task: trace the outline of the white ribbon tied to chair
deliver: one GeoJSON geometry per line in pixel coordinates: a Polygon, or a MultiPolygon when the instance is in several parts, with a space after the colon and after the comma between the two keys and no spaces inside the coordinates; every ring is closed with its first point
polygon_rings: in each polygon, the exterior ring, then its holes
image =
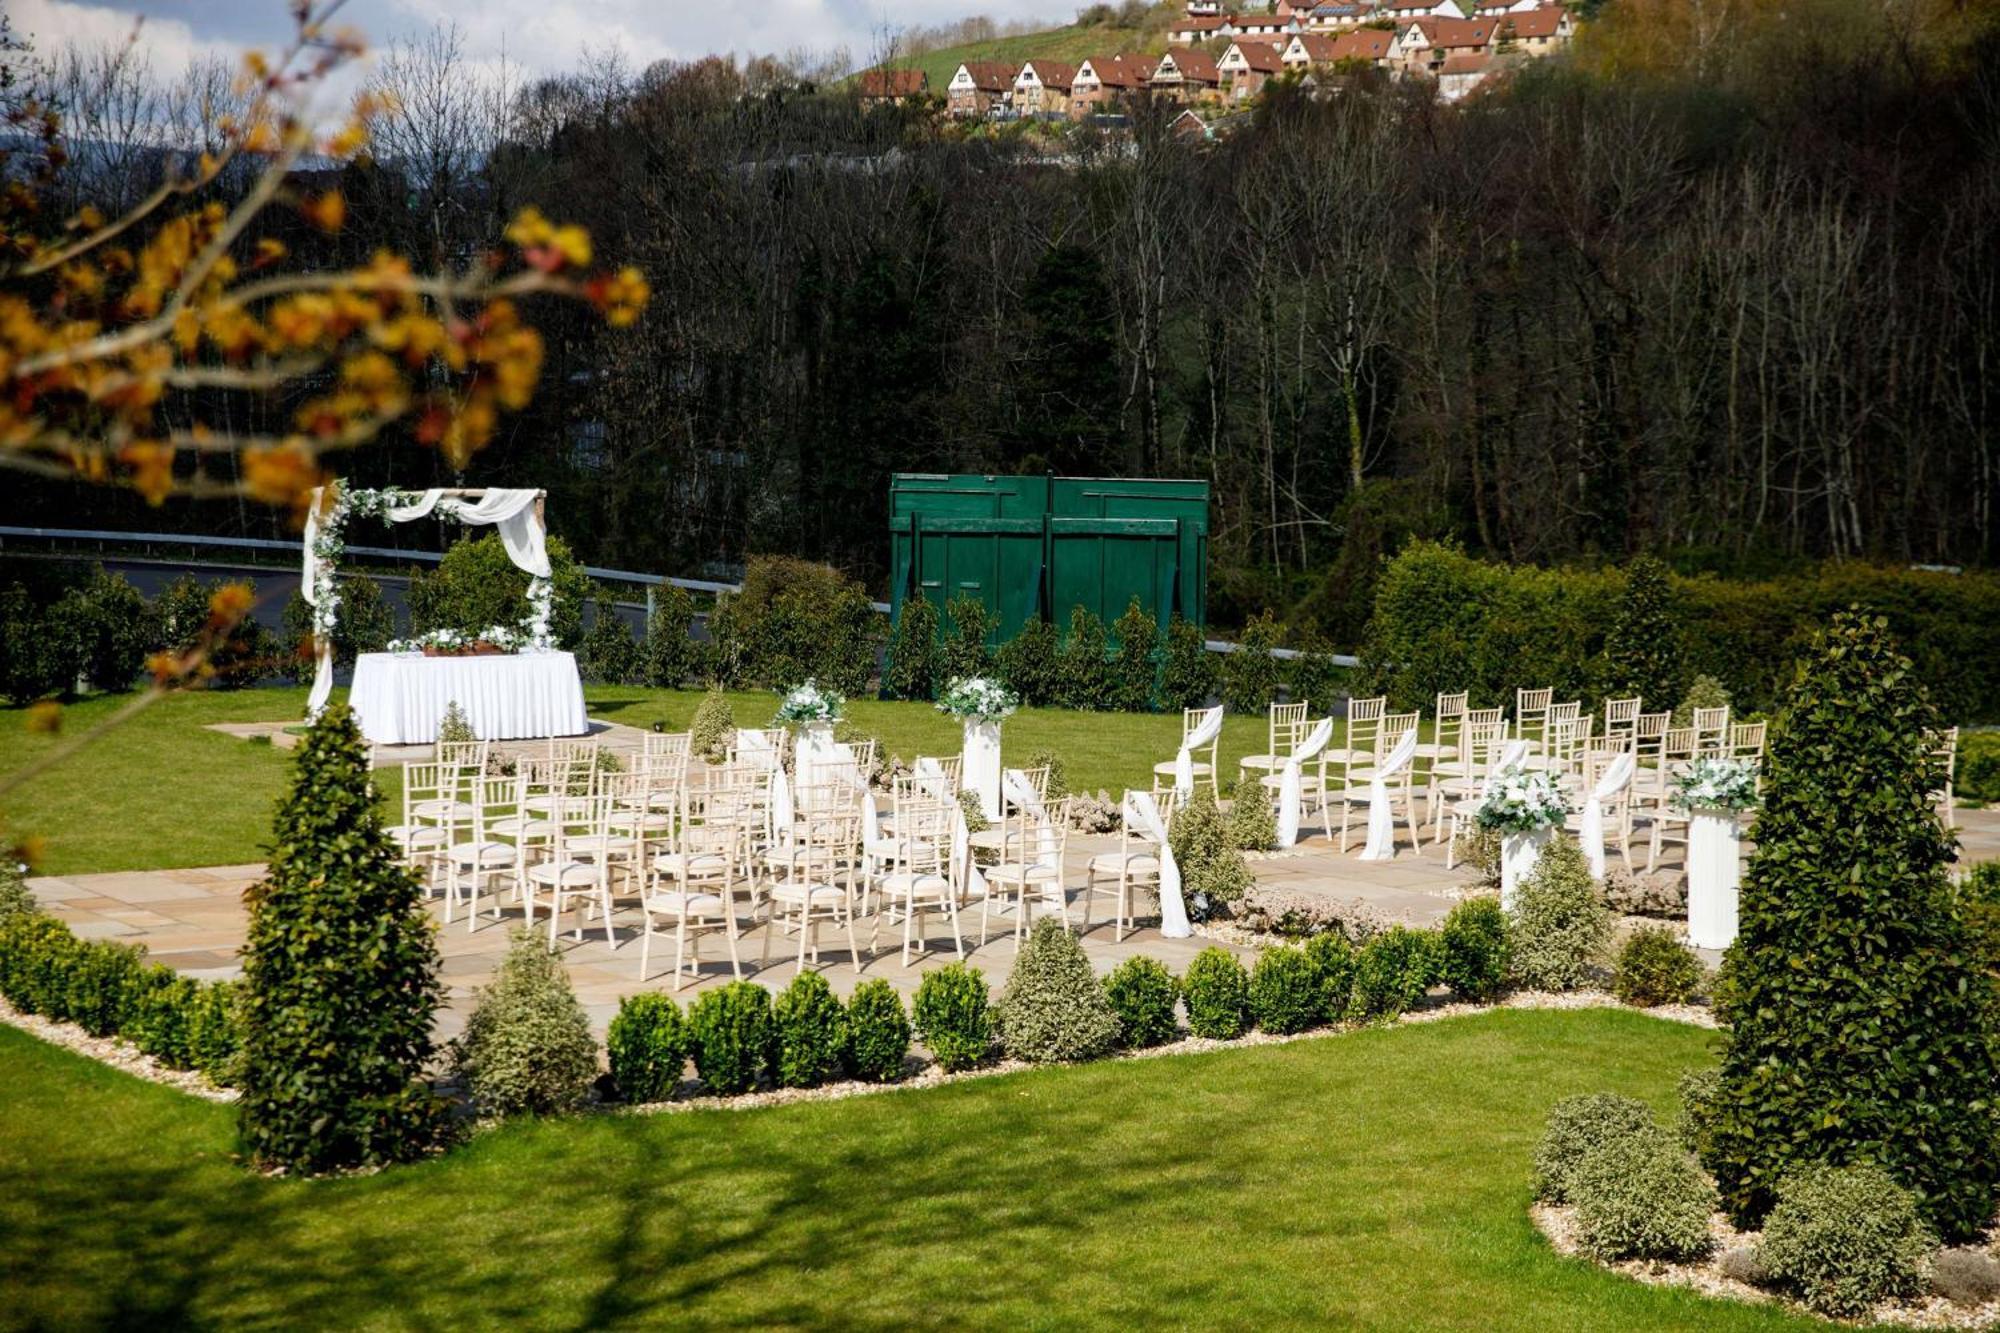
{"type": "MultiPolygon", "coordinates": [[[[540,490],[515,488],[486,490],[476,501],[445,495],[441,489],[426,490],[413,504],[388,509],[384,517],[395,523],[419,520],[436,511],[468,526],[495,525],[512,562],[538,580],[549,580],[553,575],[546,551],[546,532],[534,506],[540,490]]],[[[317,487],[306,512],[301,592],[308,604],[316,607],[320,600],[322,575],[330,579],[332,569],[322,569],[315,553],[321,492],[317,487]]],[[[330,696],[333,685],[333,644],[330,635],[318,635],[316,672],[307,707],[307,717],[316,717],[330,696]]],[[[537,633],[545,636],[548,626],[538,624],[537,633]]]]}
{"type": "MultiPolygon", "coordinates": [[[[1333,719],[1328,717],[1321,719],[1300,745],[1286,758],[1280,785],[1277,846],[1286,849],[1296,844],[1299,829],[1303,816],[1303,765],[1317,757],[1331,739],[1333,719]]],[[[1257,799],[1263,799],[1260,787],[1257,799]]]]}
{"type": "Polygon", "coordinates": [[[770,783],[771,803],[774,842],[781,846],[788,847],[792,845],[796,814],[795,803],[790,781],[780,765],[772,770],[770,783]]]}
{"type": "Polygon", "coordinates": [[[1194,751],[1213,742],[1223,725],[1224,708],[1219,705],[1206,712],[1193,730],[1186,735],[1175,759],[1174,789],[1178,799],[1184,800],[1192,795],[1194,786],[1193,761],[1194,751]]]}
{"type": "Polygon", "coordinates": [[[1189,938],[1192,934],[1182,890],[1181,873],[1171,848],[1167,825],[1152,794],[1140,791],[1127,791],[1122,815],[1147,838],[1156,842],[1159,850],[1159,896],[1162,920],[1161,931],[1166,938],[1189,938]]]}
{"type": "Polygon", "coordinates": [[[1580,819],[1579,840],[1594,878],[1602,879],[1607,869],[1603,835],[1603,802],[1615,796],[1630,783],[1635,773],[1636,759],[1632,753],[1626,752],[1615,757],[1593,789],[1587,795],[1580,819]]]}
{"type": "Polygon", "coordinates": [[[1359,860],[1392,860],[1395,851],[1394,812],[1389,786],[1391,780],[1403,772],[1412,761],[1418,742],[1418,730],[1413,727],[1399,736],[1388,753],[1376,766],[1371,778],[1367,841],[1359,860]]]}
{"type": "Polygon", "coordinates": [[[1003,786],[1008,799],[1027,813],[1036,825],[1037,843],[1034,865],[1047,866],[1054,862],[1058,840],[1053,826],[1049,823],[1044,804],[1022,769],[1006,769],[1003,775],[1003,786]]]}

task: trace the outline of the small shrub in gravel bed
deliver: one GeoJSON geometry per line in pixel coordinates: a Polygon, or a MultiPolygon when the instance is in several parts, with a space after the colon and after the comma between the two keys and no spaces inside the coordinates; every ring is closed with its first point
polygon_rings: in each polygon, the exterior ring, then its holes
{"type": "Polygon", "coordinates": [[[1120,1044],[1131,1049],[1147,1048],[1173,1040],[1179,1034],[1175,1011],[1181,985],[1165,965],[1149,957],[1140,956],[1127,959],[1107,976],[1104,983],[1107,999],[1118,1020],[1120,1044]]]}
{"type": "Polygon", "coordinates": [[[775,999],[773,1012],[776,1046],[774,1077],[781,1087],[814,1087],[838,1076],[846,1043],[846,1014],[824,977],[816,972],[800,972],[775,999]]]}
{"type": "Polygon", "coordinates": [[[1318,995],[1320,1022],[1335,1023],[1345,1020],[1348,1010],[1352,991],[1355,963],[1355,949],[1344,933],[1334,931],[1311,936],[1303,948],[1314,969],[1318,995]]]}
{"type": "Polygon", "coordinates": [[[1714,1246],[1708,1223],[1718,1203],[1714,1186],[1691,1156],[1663,1130],[1650,1123],[1646,1129],[1612,1137],[1588,1150],[1576,1163],[1566,1189],[1575,1206],[1579,1240],[1585,1251],[1603,1260],[1637,1258],[1682,1261],[1704,1257],[1714,1246]]]}
{"type": "Polygon", "coordinates": [[[233,1086],[238,1083],[241,1071],[243,1028],[243,986],[239,981],[197,982],[188,1022],[188,1036],[192,1066],[218,1085],[233,1086]]]}
{"type": "Polygon", "coordinates": [[[171,1068],[186,1069],[193,1066],[192,1015],[198,983],[161,964],[144,969],[135,983],[130,1017],[124,1034],[143,1051],[171,1068]]]}
{"type": "Polygon", "coordinates": [[[1324,1021],[1317,968],[1303,949],[1293,946],[1281,946],[1265,950],[1255,963],[1248,985],[1248,1003],[1257,1026],[1268,1032],[1281,1035],[1295,1033],[1317,1025],[1324,1021]]]}
{"type": "Polygon", "coordinates": [[[1717,1260],[1717,1269],[1723,1277],[1753,1286],[1764,1286],[1770,1279],[1770,1275],[1754,1247],[1745,1245],[1731,1248],[1724,1251],[1717,1260]]]}
{"type": "Polygon", "coordinates": [[[1985,1304],[2000,1295],[2000,1262],[1985,1251],[1965,1248],[1943,1250],[1934,1257],[1931,1285],[1933,1291],[1957,1304],[1970,1307],[1985,1304]]]}
{"type": "Polygon", "coordinates": [[[1706,1167],[1712,1152],[1713,1102],[1720,1084],[1720,1069],[1713,1067],[1685,1070],[1678,1083],[1680,1107],[1674,1126],[1677,1139],[1685,1149],[1693,1153],[1706,1167]]]}
{"type": "Polygon", "coordinates": [[[993,1023],[988,984],[982,975],[964,963],[952,963],[922,976],[912,1006],[915,1029],[942,1069],[950,1073],[970,1068],[985,1057],[992,1041],[993,1023]]]}
{"type": "Polygon", "coordinates": [[[1572,1203],[1571,1186],[1577,1166],[1591,1151],[1613,1141],[1659,1128],[1650,1108],[1643,1102],[1616,1094],[1599,1093],[1561,1099],[1552,1107],[1533,1159],[1535,1196],[1550,1204],[1572,1203]]]}
{"type": "Polygon", "coordinates": [[[769,1065],[776,1042],[769,991],[755,982],[735,981],[700,995],[689,1013],[695,1069],[712,1091],[724,1095],[748,1092],[756,1087],[769,1065]]]}
{"type": "Polygon", "coordinates": [[[59,1021],[68,1018],[69,974],[82,945],[61,921],[40,913],[22,913],[0,924],[0,993],[21,1010],[59,1021]]]}
{"type": "Polygon", "coordinates": [[[1252,782],[1239,786],[1229,814],[1229,836],[1234,846],[1243,851],[1268,851],[1275,847],[1277,840],[1276,818],[1268,790],[1252,782]]]}
{"type": "Polygon", "coordinates": [[[1703,975],[1700,960],[1670,927],[1646,926],[1636,930],[1620,945],[1614,966],[1613,992],[1622,1003],[1644,1007],[1668,1004],[1685,1004],[1691,1001],[1703,975]]]}
{"type": "Polygon", "coordinates": [[[518,932],[491,985],[481,988],[456,1052],[456,1067],[479,1109],[488,1115],[543,1114],[572,1110],[582,1104],[597,1076],[597,1048],[587,1019],[560,959],[537,934],[524,928],[518,932]]]}
{"type": "Polygon", "coordinates": [[[1191,961],[1182,981],[1182,989],[1191,1030],[1196,1036],[1227,1041],[1242,1035],[1248,1024],[1248,976],[1241,962],[1233,953],[1218,947],[1208,947],[1191,961]]]}
{"type": "Polygon", "coordinates": [[[1514,970],[1520,984],[1532,990],[1561,991],[1576,989],[1589,980],[1590,968],[1609,942],[1611,918],[1577,843],[1558,832],[1541,852],[1534,870],[1519,884],[1510,922],[1514,970]]]}
{"type": "Polygon", "coordinates": [[[1439,930],[1438,980],[1450,989],[1457,999],[1474,1003],[1489,1003],[1503,992],[1511,961],[1507,916],[1496,898],[1484,896],[1463,900],[1453,908],[1439,930]]]}
{"type": "Polygon", "coordinates": [[[1094,1060],[1109,1053],[1119,1038],[1120,1022],[1078,941],[1064,920],[1046,916],[1037,922],[1017,957],[1000,1002],[999,1015],[1004,1047],[1012,1058],[1038,1063],[1094,1060]]]}
{"type": "Polygon", "coordinates": [[[847,1067],[856,1078],[873,1082],[888,1082],[903,1075],[911,1040],[911,1028],[900,994],[885,980],[876,977],[859,983],[850,997],[846,1013],[847,1046],[845,1056],[847,1067]]]}
{"type": "Polygon", "coordinates": [[[1831,1167],[1817,1164],[1796,1170],[1778,1186],[1778,1202],[1766,1220],[1759,1253],[1773,1280],[1794,1291],[1809,1309],[1834,1318],[1862,1315],[1884,1300],[1914,1295],[1923,1289],[1925,1260],[1935,1242],[1920,1216],[1915,1197],[1876,1166],[1831,1167]]]}
{"type": "Polygon", "coordinates": [[[607,1051],[612,1079],[623,1099],[634,1104],[664,1101],[678,1085],[686,1064],[691,1040],[686,1019],[678,1003],[666,994],[645,993],[625,997],[607,1029],[607,1051]]]}
{"type": "Polygon", "coordinates": [[[1360,949],[1355,961],[1348,1015],[1358,1021],[1380,1021],[1394,1018],[1422,1001],[1436,971],[1435,934],[1393,925],[1371,937],[1360,949]]]}

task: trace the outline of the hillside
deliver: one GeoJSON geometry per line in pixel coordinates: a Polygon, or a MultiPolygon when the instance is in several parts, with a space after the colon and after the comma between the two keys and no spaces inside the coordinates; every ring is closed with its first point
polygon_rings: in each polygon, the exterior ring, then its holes
{"type": "Polygon", "coordinates": [[[942,96],[959,64],[971,60],[1001,60],[1017,64],[1036,57],[1076,63],[1090,56],[1132,50],[1159,52],[1166,48],[1166,31],[1181,7],[1162,5],[1152,10],[1138,27],[1116,23],[1072,24],[1039,32],[940,48],[902,63],[924,70],[931,91],[942,96]]]}

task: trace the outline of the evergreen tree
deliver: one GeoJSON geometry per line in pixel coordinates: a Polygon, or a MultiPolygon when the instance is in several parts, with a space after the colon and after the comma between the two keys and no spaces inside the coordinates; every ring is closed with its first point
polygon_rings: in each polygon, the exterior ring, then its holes
{"type": "Polygon", "coordinates": [[[1153,710],[1159,669],[1158,656],[1158,625],[1156,619],[1145,610],[1135,595],[1125,611],[1114,624],[1113,631],[1117,641],[1114,662],[1115,707],[1120,711],[1148,712],[1153,710]]]}
{"type": "Polygon", "coordinates": [[[986,645],[986,638],[992,627],[992,616],[983,601],[973,595],[951,598],[947,605],[950,628],[942,648],[940,678],[947,681],[956,677],[971,677],[987,675],[993,671],[993,658],[986,645]]]}
{"type": "Polygon", "coordinates": [[[1612,693],[1622,696],[1639,695],[1648,709],[1658,711],[1678,700],[1685,680],[1682,633],[1675,610],[1667,565],[1652,556],[1640,555],[1628,563],[1624,594],[1606,643],[1608,686],[1612,693]]]}
{"type": "Polygon", "coordinates": [[[316,1173],[406,1159],[435,1144],[443,1124],[442,1105],[422,1076],[432,1052],[432,1020],[441,997],[435,927],[423,908],[423,891],[384,829],[367,768],[367,747],[347,706],[335,704],[309,728],[297,752],[291,789],[278,807],[268,874],[249,891],[250,923],[244,958],[244,1043],[239,1125],[246,1149],[258,1165],[316,1173]]]}
{"type": "Polygon", "coordinates": [[[920,588],[902,602],[893,632],[883,691],[888,697],[921,700],[931,699],[939,683],[940,652],[937,645],[938,619],[937,611],[920,588]]]}
{"type": "Polygon", "coordinates": [[[1710,1156],[1728,1210],[1740,1225],[1753,1224],[1770,1209],[1781,1179],[1803,1164],[1874,1162],[1919,1195],[1928,1219],[1948,1241],[1982,1229],[1994,1215],[2000,1158],[1995,1152],[1996,1061],[1986,1026],[1989,987],[1947,877],[1954,846],[1929,800],[1943,778],[1927,738],[1939,719],[1880,620],[1846,613],[1836,616],[1803,664],[1771,740],[1764,805],[1741,894],[1741,929],[1732,969],[1730,1010],[1734,1020],[1715,1103],[1710,1156]]]}

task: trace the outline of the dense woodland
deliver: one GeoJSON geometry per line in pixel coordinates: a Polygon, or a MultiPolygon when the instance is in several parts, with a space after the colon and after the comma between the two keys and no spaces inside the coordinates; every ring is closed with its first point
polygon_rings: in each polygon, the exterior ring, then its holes
{"type": "MultiPolygon", "coordinates": [[[[2000,244],[2000,46],[1978,8],[1907,9],[1831,0],[1804,7],[1724,6],[1721,27],[1696,31],[1684,7],[1612,0],[1577,49],[1459,107],[1439,107],[1417,88],[1357,81],[1322,102],[1278,88],[1243,125],[1211,142],[1174,134],[1163,111],[1136,108],[1128,134],[964,132],[917,108],[863,108],[824,71],[716,61],[631,71],[610,57],[568,78],[516,83],[471,64],[448,31],[394,49],[379,70],[405,108],[367,162],[341,171],[349,224],[335,241],[294,236],[301,257],[361,261],[383,242],[449,264],[484,247],[525,203],[588,225],[602,255],[642,266],[656,297],[638,328],[611,339],[573,310],[537,310],[551,343],[543,395],[475,464],[474,482],[547,485],[553,524],[588,562],[694,576],[769,550],[826,559],[882,587],[891,470],[1029,470],[1212,478],[1217,619],[1268,608],[1352,642],[1379,554],[1412,534],[1456,539],[1472,552],[1544,564],[1664,551],[1686,567],[1759,572],[1832,556],[1984,566],[2000,555],[2000,244]]],[[[144,81],[47,50],[80,150],[64,185],[82,200],[142,188],[146,169],[119,155],[121,122],[167,119],[193,135],[199,120],[144,81]]],[[[137,498],[10,479],[15,494],[48,487],[42,519],[273,535],[276,520],[250,509],[147,510],[137,498]]],[[[427,450],[390,440],[343,464],[370,485],[446,476],[427,450]]]]}

